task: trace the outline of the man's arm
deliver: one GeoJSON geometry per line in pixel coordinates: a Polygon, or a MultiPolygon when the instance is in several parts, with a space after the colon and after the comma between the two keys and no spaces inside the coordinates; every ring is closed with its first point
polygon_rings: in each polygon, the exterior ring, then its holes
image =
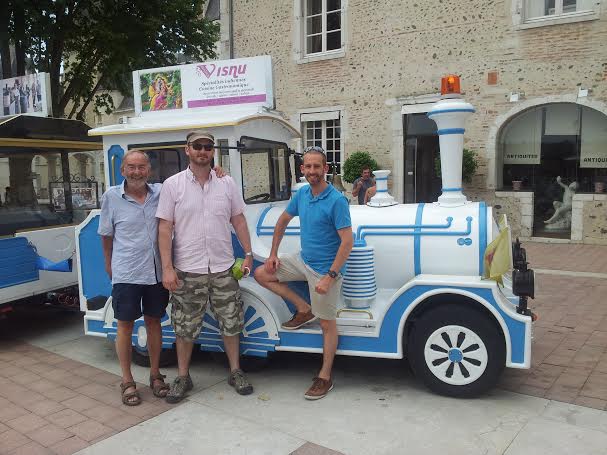
{"type": "Polygon", "coordinates": [[[279,218],[275,226],[274,231],[271,250],[270,255],[265,264],[266,270],[271,273],[275,273],[279,265],[278,252],[279,246],[281,242],[289,222],[293,219],[293,215],[290,214],[286,211],[284,211],[279,218]]]}
{"type": "Polygon", "coordinates": [[[362,185],[360,184],[360,180],[359,178],[354,181],[353,191],[352,192],[352,196],[357,197],[362,185]]]}
{"type": "MultiPolygon", "coordinates": [[[[251,246],[250,235],[249,233],[246,219],[243,213],[233,216],[230,221],[233,227],[237,237],[246,254],[252,252],[251,246]]],[[[245,255],[244,261],[241,268],[242,272],[245,273],[245,267],[250,272],[252,269],[253,263],[253,259],[252,255],[245,255]]]]}
{"type": "Polygon", "coordinates": [[[105,262],[105,268],[106,272],[109,276],[110,279],[112,279],[112,272],[111,263],[113,248],[113,236],[107,236],[103,235],[101,238],[102,242],[102,246],[105,262]]]}
{"type": "Polygon", "coordinates": [[[162,281],[165,288],[171,292],[178,288],[179,285],[179,281],[173,266],[172,257],[172,243],[173,223],[174,222],[159,218],[158,231],[158,244],[161,258],[162,268],[162,281]]]}
{"type": "MultiPolygon", "coordinates": [[[[339,271],[346,262],[353,247],[353,236],[351,227],[346,227],[337,231],[341,241],[339,248],[330,269],[334,271],[339,271]]],[[[326,294],[331,286],[334,284],[335,280],[328,275],[324,275],[318,282],[315,288],[316,292],[320,294],[326,294]]]]}

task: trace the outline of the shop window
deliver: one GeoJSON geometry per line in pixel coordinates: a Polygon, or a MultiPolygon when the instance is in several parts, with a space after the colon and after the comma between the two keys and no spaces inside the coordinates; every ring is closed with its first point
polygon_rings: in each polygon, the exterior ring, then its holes
{"type": "MultiPolygon", "coordinates": [[[[565,191],[563,185],[569,186],[573,184],[576,193],[602,191],[607,181],[607,116],[599,111],[580,105],[569,103],[556,103],[536,107],[519,114],[508,122],[501,131],[499,145],[501,164],[501,187],[506,190],[532,191],[534,195],[534,230],[536,235],[548,235],[544,221],[549,220],[555,211],[555,202],[562,202],[565,191]],[[561,184],[556,180],[560,176],[561,184]]],[[[567,237],[569,232],[562,228],[560,235],[567,237]]]]}

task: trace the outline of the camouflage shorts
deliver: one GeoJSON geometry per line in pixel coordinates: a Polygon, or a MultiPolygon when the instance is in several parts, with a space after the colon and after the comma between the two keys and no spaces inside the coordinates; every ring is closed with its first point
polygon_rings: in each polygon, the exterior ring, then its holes
{"type": "Polygon", "coordinates": [[[182,283],[181,287],[173,292],[170,299],[172,324],[176,335],[190,341],[196,340],[201,330],[208,301],[211,301],[211,308],[218,322],[222,335],[231,336],[241,334],[243,327],[243,309],[240,294],[239,283],[233,278],[229,269],[223,272],[204,274],[189,273],[176,270],[178,278],[182,283]]]}

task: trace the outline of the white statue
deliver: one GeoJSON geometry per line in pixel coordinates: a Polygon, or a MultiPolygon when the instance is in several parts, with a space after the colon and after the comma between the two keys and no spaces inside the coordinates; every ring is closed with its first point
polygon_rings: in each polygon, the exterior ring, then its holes
{"type": "Polygon", "coordinates": [[[562,202],[554,201],[553,205],[555,209],[555,213],[547,220],[543,222],[546,224],[546,229],[559,230],[565,230],[571,228],[571,220],[572,200],[579,186],[577,182],[573,182],[568,186],[562,183],[560,175],[556,179],[557,182],[564,190],[562,202]]]}

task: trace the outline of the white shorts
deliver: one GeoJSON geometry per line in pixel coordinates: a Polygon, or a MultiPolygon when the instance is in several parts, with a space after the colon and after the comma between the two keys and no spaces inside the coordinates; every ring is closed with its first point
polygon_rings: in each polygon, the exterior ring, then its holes
{"type": "Polygon", "coordinates": [[[302,281],[307,281],[311,300],[312,313],[321,319],[330,320],[335,320],[337,312],[337,301],[341,290],[342,278],[340,274],[327,294],[318,294],[315,290],[316,285],[322,276],[306,265],[299,254],[292,254],[279,257],[280,264],[275,275],[279,282],[302,281]]]}

